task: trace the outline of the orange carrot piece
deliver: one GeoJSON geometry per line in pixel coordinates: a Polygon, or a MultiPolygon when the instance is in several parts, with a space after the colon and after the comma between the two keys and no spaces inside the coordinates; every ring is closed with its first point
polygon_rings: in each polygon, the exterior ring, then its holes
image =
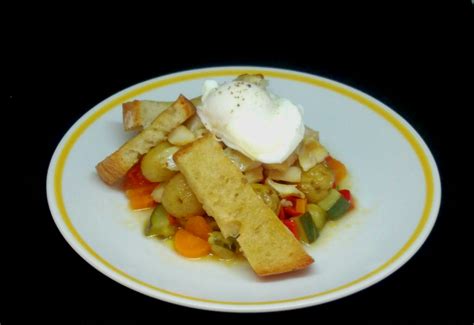
{"type": "Polygon", "coordinates": [[[152,208],[157,205],[156,204],[156,203],[150,195],[147,195],[143,196],[136,196],[129,198],[130,206],[133,210],[152,208]]]}
{"type": "Polygon", "coordinates": [[[306,212],[307,199],[300,199],[300,198],[296,200],[296,203],[295,208],[298,213],[303,214],[306,212]]]}
{"type": "Polygon", "coordinates": [[[336,159],[330,156],[329,155],[326,159],[326,163],[327,163],[329,168],[334,172],[335,176],[335,183],[338,184],[345,178],[347,174],[347,170],[344,164],[336,159]]]}
{"type": "Polygon", "coordinates": [[[185,224],[185,230],[205,240],[209,239],[208,238],[209,234],[212,230],[210,226],[207,222],[204,217],[200,216],[191,216],[193,217],[188,218],[185,224]]]}
{"type": "Polygon", "coordinates": [[[136,188],[126,190],[125,192],[127,197],[130,199],[131,199],[138,196],[150,196],[154,189],[156,188],[157,184],[149,184],[144,186],[136,188]]]}
{"type": "Polygon", "coordinates": [[[183,229],[179,229],[176,233],[174,237],[174,246],[176,251],[180,254],[186,257],[192,258],[196,258],[205,256],[209,254],[211,250],[210,244],[206,240],[202,239],[183,229]]]}

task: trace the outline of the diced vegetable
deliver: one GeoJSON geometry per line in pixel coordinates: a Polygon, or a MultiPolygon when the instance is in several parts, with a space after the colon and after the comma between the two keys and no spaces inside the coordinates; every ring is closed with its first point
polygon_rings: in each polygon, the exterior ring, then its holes
{"type": "Polygon", "coordinates": [[[291,166],[285,171],[273,170],[269,170],[267,174],[267,177],[273,180],[279,181],[283,181],[293,183],[297,183],[301,181],[301,168],[297,166],[291,166]]]}
{"type": "Polygon", "coordinates": [[[350,209],[353,209],[354,207],[354,201],[352,197],[351,192],[347,189],[341,189],[343,190],[339,190],[339,191],[344,198],[348,201],[349,201],[350,205],[350,209]]]}
{"type": "Polygon", "coordinates": [[[130,208],[134,210],[139,210],[153,208],[156,204],[156,203],[151,196],[152,195],[146,195],[144,196],[139,196],[129,197],[130,208]]]}
{"type": "Polygon", "coordinates": [[[180,225],[179,219],[176,218],[168,214],[168,219],[171,225],[178,226],[180,225]]]}
{"type": "Polygon", "coordinates": [[[208,240],[209,244],[210,244],[212,253],[218,257],[224,259],[230,259],[234,257],[236,253],[234,253],[237,248],[237,244],[234,238],[224,238],[220,231],[215,231],[211,233],[210,232],[208,240]]]}
{"type": "Polygon", "coordinates": [[[265,170],[276,170],[285,171],[291,166],[295,163],[298,157],[296,153],[293,153],[283,162],[282,163],[266,164],[263,165],[265,170]]]}
{"type": "Polygon", "coordinates": [[[246,177],[247,181],[249,184],[258,183],[262,181],[264,179],[263,174],[263,167],[261,166],[258,167],[248,171],[244,172],[244,176],[246,177]]]}
{"type": "Polygon", "coordinates": [[[229,147],[228,146],[225,150],[224,148],[224,153],[239,169],[239,170],[243,172],[257,168],[257,167],[261,166],[261,162],[255,161],[249,158],[243,154],[229,147]]]}
{"type": "Polygon", "coordinates": [[[329,191],[333,187],[334,181],[334,174],[330,168],[324,163],[320,163],[307,171],[302,173],[301,182],[298,186],[305,195],[310,203],[316,203],[326,197],[329,191]]]}
{"type": "Polygon", "coordinates": [[[279,201],[280,201],[277,192],[271,187],[269,185],[263,184],[253,183],[255,184],[251,184],[251,186],[256,193],[257,193],[267,206],[269,206],[275,213],[278,211],[279,201]]]}
{"type": "Polygon", "coordinates": [[[316,204],[308,204],[307,207],[308,212],[310,213],[316,226],[318,230],[321,230],[324,226],[327,220],[327,215],[326,211],[325,211],[316,204]]]}
{"type": "Polygon", "coordinates": [[[142,187],[134,188],[126,190],[125,194],[129,200],[131,208],[135,210],[142,209],[151,208],[155,206],[156,204],[151,195],[157,185],[156,183],[151,183],[142,187]]]}
{"type": "Polygon", "coordinates": [[[222,259],[226,260],[231,259],[235,257],[235,253],[232,251],[224,247],[217,245],[210,244],[212,254],[222,259]]]}
{"type": "Polygon", "coordinates": [[[196,197],[189,186],[184,177],[181,173],[177,173],[166,185],[162,197],[162,204],[169,213],[175,217],[180,218],[189,217],[199,215],[203,215],[204,211],[201,204],[196,197]]]}
{"type": "Polygon", "coordinates": [[[286,215],[284,209],[283,205],[282,207],[281,205],[279,209],[278,217],[280,220],[284,220],[286,219],[286,215]]]}
{"type": "Polygon", "coordinates": [[[299,190],[298,191],[297,185],[282,184],[275,182],[268,178],[266,180],[266,184],[270,185],[279,195],[281,197],[295,196],[301,198],[305,198],[305,197],[304,193],[299,190]]]}
{"type": "Polygon", "coordinates": [[[161,142],[149,151],[143,158],[141,162],[141,170],[144,176],[150,181],[155,182],[159,182],[166,181],[172,178],[177,172],[168,169],[169,159],[173,160],[172,159],[173,154],[180,148],[172,146],[167,142],[161,142]]]}
{"type": "Polygon", "coordinates": [[[145,185],[141,187],[130,189],[129,189],[125,191],[126,195],[128,198],[132,198],[138,196],[143,196],[150,195],[159,184],[155,183],[150,183],[152,184],[145,185]]]}
{"type": "Polygon", "coordinates": [[[341,198],[341,194],[336,190],[335,189],[331,189],[329,192],[329,194],[321,201],[317,204],[324,210],[327,211],[341,198]]]}
{"type": "Polygon", "coordinates": [[[310,213],[306,213],[299,217],[294,217],[290,219],[294,221],[297,227],[298,235],[300,240],[306,243],[312,243],[318,238],[319,234],[318,230],[315,225],[312,218],[310,213]]]}
{"type": "Polygon", "coordinates": [[[123,189],[126,190],[142,187],[147,185],[154,184],[144,177],[141,171],[140,162],[138,162],[129,170],[125,176],[123,184],[123,189]]]}
{"type": "Polygon", "coordinates": [[[325,160],[326,157],[328,157],[328,153],[326,149],[313,137],[305,137],[303,142],[298,151],[298,157],[300,166],[302,167],[304,171],[307,171],[313,167],[317,164],[325,160]]]}
{"type": "Polygon", "coordinates": [[[149,224],[145,232],[146,236],[157,236],[161,238],[166,238],[174,235],[176,231],[176,227],[172,223],[167,212],[165,210],[162,205],[158,205],[152,213],[150,217],[149,224]]]}
{"type": "Polygon", "coordinates": [[[230,250],[234,251],[236,250],[238,246],[237,242],[234,237],[233,239],[232,237],[225,238],[220,231],[214,231],[209,234],[208,242],[212,245],[218,245],[226,248],[230,250]]]}
{"type": "Polygon", "coordinates": [[[328,218],[334,220],[339,218],[345,213],[349,210],[351,205],[349,201],[344,198],[337,190],[331,189],[327,197],[323,200],[318,203],[321,208],[327,212],[328,218]]]}
{"type": "Polygon", "coordinates": [[[209,234],[212,230],[210,226],[207,222],[204,217],[200,216],[191,216],[193,217],[189,217],[185,223],[185,230],[186,230],[199,237],[206,240],[208,239],[209,234]]]}
{"type": "Polygon", "coordinates": [[[293,234],[298,240],[299,238],[299,236],[296,223],[294,219],[284,219],[286,220],[282,220],[285,225],[293,234]]]}
{"type": "Polygon", "coordinates": [[[290,197],[285,199],[292,201],[292,206],[284,207],[285,214],[288,216],[299,216],[305,213],[306,211],[307,200],[294,197],[290,197]]]}
{"type": "Polygon", "coordinates": [[[339,200],[327,211],[328,217],[333,220],[339,219],[341,217],[349,210],[351,206],[350,202],[345,199],[345,198],[341,196],[339,200]]]}
{"type": "Polygon", "coordinates": [[[183,229],[179,229],[176,233],[174,237],[174,246],[177,252],[182,255],[186,257],[192,258],[196,258],[205,256],[209,254],[211,250],[210,244],[205,240],[183,229]]]}
{"type": "Polygon", "coordinates": [[[345,178],[347,174],[347,170],[344,164],[330,156],[328,156],[325,160],[330,169],[334,172],[335,178],[335,183],[338,184],[345,178]]]}
{"type": "Polygon", "coordinates": [[[348,201],[350,202],[351,200],[351,193],[350,191],[346,189],[341,189],[343,190],[339,190],[340,194],[348,201]]]}
{"type": "Polygon", "coordinates": [[[194,141],[195,137],[193,133],[185,126],[184,125],[180,125],[171,132],[168,136],[168,140],[172,145],[179,146],[183,146],[194,141]]]}

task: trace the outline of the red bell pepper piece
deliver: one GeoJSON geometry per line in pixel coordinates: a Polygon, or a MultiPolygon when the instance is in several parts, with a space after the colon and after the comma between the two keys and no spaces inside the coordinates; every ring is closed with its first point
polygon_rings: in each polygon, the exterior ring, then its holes
{"type": "Polygon", "coordinates": [[[341,190],[339,190],[339,192],[346,200],[350,202],[351,200],[351,192],[349,190],[345,189],[341,190]]]}
{"type": "Polygon", "coordinates": [[[141,171],[141,165],[139,160],[130,170],[129,170],[125,176],[123,184],[123,189],[126,190],[144,187],[153,184],[157,185],[157,183],[153,183],[147,180],[144,176],[141,171]]]}
{"type": "Polygon", "coordinates": [[[288,219],[287,220],[283,220],[283,222],[288,229],[292,232],[295,237],[295,238],[299,239],[298,233],[297,230],[297,226],[294,220],[288,219]]]}
{"type": "Polygon", "coordinates": [[[168,214],[167,217],[168,219],[170,224],[174,226],[178,226],[179,224],[178,220],[174,217],[168,214]]]}
{"type": "Polygon", "coordinates": [[[354,207],[354,201],[352,200],[352,196],[350,190],[344,189],[339,191],[342,197],[346,199],[350,204],[350,209],[353,209],[354,207]]]}
{"type": "Polygon", "coordinates": [[[284,220],[287,218],[285,214],[284,207],[280,207],[279,213],[278,215],[279,219],[283,221],[284,220]]]}

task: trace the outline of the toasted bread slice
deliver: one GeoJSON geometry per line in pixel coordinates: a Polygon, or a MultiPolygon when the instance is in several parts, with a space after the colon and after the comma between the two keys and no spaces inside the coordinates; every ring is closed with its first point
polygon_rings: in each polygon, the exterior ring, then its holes
{"type": "Polygon", "coordinates": [[[206,212],[215,219],[225,237],[231,236],[236,237],[245,255],[253,269],[258,275],[263,276],[288,272],[306,267],[313,262],[312,257],[307,254],[300,243],[282,223],[274,213],[253,190],[237,167],[226,157],[222,148],[212,135],[208,135],[183,148],[174,155],[174,160],[206,212]]]}
{"type": "MultiPolygon", "coordinates": [[[[122,104],[123,122],[123,126],[126,131],[132,131],[141,130],[146,128],[153,122],[156,117],[174,103],[172,102],[162,101],[140,100],[136,100],[122,104]]],[[[190,100],[195,106],[200,103],[201,97],[197,97],[190,100]]]]}
{"type": "Polygon", "coordinates": [[[145,129],[133,138],[128,141],[116,151],[106,158],[96,166],[97,171],[102,180],[108,184],[113,184],[123,177],[127,172],[139,159],[143,154],[147,153],[150,149],[166,139],[168,134],[174,129],[185,121],[190,117],[195,114],[195,106],[187,99],[181,95],[170,107],[165,110],[145,129]]]}
{"type": "Polygon", "coordinates": [[[123,114],[123,126],[126,131],[140,130],[149,126],[154,119],[166,109],[174,103],[170,102],[162,102],[146,100],[135,100],[133,101],[122,104],[123,114]]]}

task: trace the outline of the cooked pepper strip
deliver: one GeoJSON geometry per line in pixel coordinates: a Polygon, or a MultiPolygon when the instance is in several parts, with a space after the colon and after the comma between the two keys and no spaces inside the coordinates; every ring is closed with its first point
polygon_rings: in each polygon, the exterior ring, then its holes
{"type": "Polygon", "coordinates": [[[287,228],[291,231],[296,238],[299,239],[299,237],[296,223],[295,222],[293,219],[286,219],[288,220],[283,220],[283,222],[287,228]]]}
{"type": "Polygon", "coordinates": [[[139,161],[129,170],[125,176],[123,184],[123,189],[126,190],[143,187],[148,185],[153,184],[157,185],[159,183],[153,183],[147,180],[141,172],[140,161],[139,161]]]}
{"type": "Polygon", "coordinates": [[[350,208],[348,209],[353,209],[354,207],[354,200],[352,200],[352,196],[350,190],[346,189],[342,189],[344,190],[339,190],[340,194],[350,203],[350,208]]]}

